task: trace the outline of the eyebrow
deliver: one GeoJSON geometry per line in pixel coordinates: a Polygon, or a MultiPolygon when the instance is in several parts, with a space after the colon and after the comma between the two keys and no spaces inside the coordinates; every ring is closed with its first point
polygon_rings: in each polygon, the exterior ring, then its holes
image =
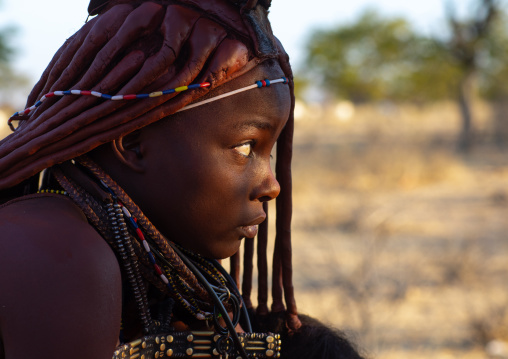
{"type": "Polygon", "coordinates": [[[252,120],[248,121],[240,122],[234,125],[234,128],[240,130],[244,130],[250,128],[254,128],[262,130],[271,130],[274,128],[272,124],[271,123],[267,121],[257,120],[252,120]]]}

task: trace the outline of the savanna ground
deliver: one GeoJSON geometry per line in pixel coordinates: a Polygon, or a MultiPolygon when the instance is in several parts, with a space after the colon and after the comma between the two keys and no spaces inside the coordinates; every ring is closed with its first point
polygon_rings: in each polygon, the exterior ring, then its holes
{"type": "Polygon", "coordinates": [[[455,149],[455,139],[460,126],[458,114],[453,104],[437,104],[426,107],[365,106],[357,108],[353,116],[346,121],[337,119],[334,113],[312,108],[296,123],[294,165],[294,277],[299,310],[343,330],[359,344],[369,358],[390,359],[508,358],[508,290],[508,222],[505,218],[508,210],[508,150],[494,144],[493,113],[486,105],[476,104],[478,138],[476,145],[469,155],[459,155],[455,149]]]}
{"type": "Polygon", "coordinates": [[[343,330],[355,340],[370,358],[388,359],[409,358],[508,358],[508,292],[506,281],[508,277],[508,150],[494,144],[493,111],[484,104],[475,104],[477,137],[476,145],[468,155],[457,154],[455,142],[460,126],[458,112],[452,103],[424,107],[365,106],[358,108],[348,121],[340,120],[333,113],[311,110],[296,123],[294,165],[294,246],[295,284],[299,309],[343,330]]]}

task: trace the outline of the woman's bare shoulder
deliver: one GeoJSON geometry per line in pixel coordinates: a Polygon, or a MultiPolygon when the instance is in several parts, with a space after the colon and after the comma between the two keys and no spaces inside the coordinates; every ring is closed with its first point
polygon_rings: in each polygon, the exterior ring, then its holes
{"type": "Polygon", "coordinates": [[[16,252],[22,251],[24,258],[28,256],[37,261],[44,259],[62,261],[74,258],[88,259],[93,264],[95,258],[102,259],[103,256],[114,258],[113,253],[107,244],[89,223],[79,208],[67,197],[60,195],[45,194],[25,196],[0,206],[0,253],[6,256],[17,262],[16,252]]]}
{"type": "Polygon", "coordinates": [[[111,358],[119,330],[121,313],[121,278],[119,266],[112,250],[88,222],[78,207],[68,197],[52,195],[33,195],[12,201],[0,207],[0,304],[0,333],[5,353],[0,353],[0,358],[21,357],[63,357],[71,353],[81,358],[111,358]],[[35,348],[47,348],[45,353],[35,352],[35,348]],[[26,346],[26,338],[30,338],[31,345],[26,346]]]}

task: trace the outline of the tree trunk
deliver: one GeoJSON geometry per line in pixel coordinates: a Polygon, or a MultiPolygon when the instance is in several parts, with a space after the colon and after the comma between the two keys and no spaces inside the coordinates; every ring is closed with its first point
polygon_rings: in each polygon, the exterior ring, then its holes
{"type": "Polygon", "coordinates": [[[471,71],[463,78],[459,85],[459,90],[458,103],[461,115],[462,123],[461,130],[458,141],[458,150],[461,152],[466,153],[472,150],[474,133],[473,128],[473,120],[471,108],[472,108],[472,99],[474,75],[471,71]]]}
{"type": "Polygon", "coordinates": [[[495,143],[499,148],[504,149],[508,148],[508,101],[505,99],[498,99],[492,103],[494,115],[493,132],[494,139],[495,143]]]}

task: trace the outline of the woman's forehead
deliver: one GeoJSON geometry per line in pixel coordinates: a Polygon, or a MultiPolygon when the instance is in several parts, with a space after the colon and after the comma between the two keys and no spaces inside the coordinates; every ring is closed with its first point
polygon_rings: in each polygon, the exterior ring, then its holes
{"type": "MultiPolygon", "coordinates": [[[[201,132],[205,127],[209,130],[213,128],[222,128],[229,127],[238,129],[245,128],[246,123],[256,123],[258,128],[263,127],[277,129],[288,120],[291,108],[291,99],[289,85],[281,82],[265,87],[255,88],[239,93],[169,116],[164,120],[152,125],[156,127],[160,124],[166,127],[166,123],[174,129],[173,123],[185,132],[201,132]]],[[[229,82],[227,87],[223,87],[223,93],[236,90],[246,84],[251,85],[257,81],[269,78],[276,78],[281,72],[280,68],[272,67],[264,67],[241,78],[229,82]]],[[[218,97],[222,93],[214,93],[218,97]]]]}
{"type": "Polygon", "coordinates": [[[206,95],[196,101],[201,101],[231,91],[254,84],[258,81],[269,79],[274,79],[284,77],[285,75],[277,61],[268,60],[261,63],[248,72],[218,87],[213,89],[206,95]]]}
{"type": "MultiPolygon", "coordinates": [[[[208,115],[217,117],[217,119],[234,116],[233,117],[242,115],[265,116],[271,118],[288,118],[291,104],[289,86],[284,83],[276,83],[269,86],[251,89],[201,106],[201,112],[194,112],[194,114],[204,116],[208,115]]],[[[247,76],[233,80],[224,87],[222,92],[226,93],[253,84],[257,81],[280,78],[282,72],[279,68],[272,67],[268,68],[259,68],[258,71],[246,74],[247,76]]],[[[189,111],[198,110],[199,108],[189,110],[189,111]]]]}

